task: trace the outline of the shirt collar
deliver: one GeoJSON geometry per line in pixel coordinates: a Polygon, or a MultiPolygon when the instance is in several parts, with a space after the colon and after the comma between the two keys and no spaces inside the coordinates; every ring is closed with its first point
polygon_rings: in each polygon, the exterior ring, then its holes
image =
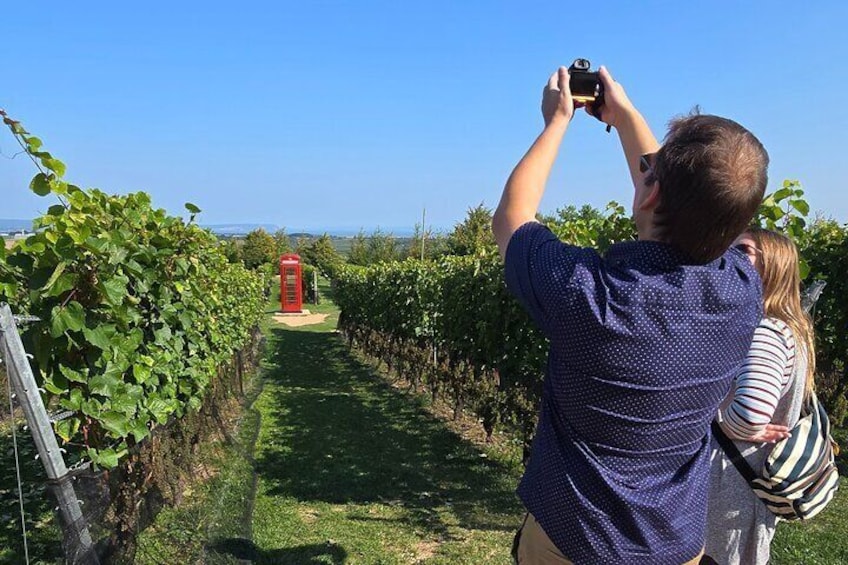
{"type": "MultiPolygon", "coordinates": [[[[695,263],[685,254],[672,245],[664,242],[641,240],[639,241],[628,241],[615,244],[609,247],[604,257],[608,263],[619,266],[634,264],[662,269],[669,269],[678,267],[682,265],[697,265],[707,267],[720,267],[725,259],[727,253],[716,259],[706,264],[695,263]]],[[[737,249],[731,251],[741,255],[737,249]]]]}

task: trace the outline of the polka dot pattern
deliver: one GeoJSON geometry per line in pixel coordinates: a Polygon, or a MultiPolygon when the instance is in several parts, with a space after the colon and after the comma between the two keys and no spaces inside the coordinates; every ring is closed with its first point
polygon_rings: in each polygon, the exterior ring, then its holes
{"type": "Polygon", "coordinates": [[[540,419],[527,469],[517,493],[558,548],[576,563],[679,564],[691,559],[703,548],[709,471],[709,425],[747,352],[761,315],[761,282],[744,254],[733,249],[707,265],[692,265],[673,247],[659,242],[639,241],[614,245],[603,258],[595,250],[564,245],[542,224],[530,222],[517,230],[509,243],[505,263],[507,285],[550,340],[540,419]]]}

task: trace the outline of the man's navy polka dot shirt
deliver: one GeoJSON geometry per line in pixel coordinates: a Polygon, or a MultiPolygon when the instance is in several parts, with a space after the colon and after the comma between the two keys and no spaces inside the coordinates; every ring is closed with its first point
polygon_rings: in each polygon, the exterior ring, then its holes
{"type": "Polygon", "coordinates": [[[747,258],[734,248],[707,265],[694,265],[670,245],[644,240],[613,245],[602,258],[595,250],[563,244],[542,224],[529,222],[518,229],[509,242],[505,262],[507,286],[550,340],[540,418],[527,469],[517,491],[522,501],[558,548],[575,563],[680,564],[697,556],[704,544],[708,482],[709,425],[744,359],[761,316],[761,281],[747,258]]]}

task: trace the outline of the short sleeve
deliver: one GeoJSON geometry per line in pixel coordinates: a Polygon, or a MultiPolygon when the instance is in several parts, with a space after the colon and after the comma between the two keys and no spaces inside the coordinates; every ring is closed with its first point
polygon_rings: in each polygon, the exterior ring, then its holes
{"type": "Polygon", "coordinates": [[[594,296],[594,287],[600,267],[600,257],[595,250],[569,245],[562,242],[545,226],[537,222],[528,222],[517,229],[509,240],[505,257],[505,278],[508,289],[515,296],[545,334],[549,336],[553,331],[553,326],[563,311],[573,304],[575,295],[594,296]]]}

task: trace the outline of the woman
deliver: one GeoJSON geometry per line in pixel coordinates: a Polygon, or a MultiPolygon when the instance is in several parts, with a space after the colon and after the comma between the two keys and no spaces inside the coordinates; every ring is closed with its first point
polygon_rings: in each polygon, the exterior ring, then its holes
{"type": "MultiPolygon", "coordinates": [[[[804,400],[813,391],[815,359],[812,322],[801,306],[798,255],[795,245],[785,235],[753,227],[736,241],[737,248],[746,253],[760,274],[763,285],[764,317],[755,333],[750,351],[731,392],[721,407],[717,418],[726,435],[732,439],[753,470],[761,469],[774,441],[788,436],[788,430],[797,423],[804,400]]],[[[704,563],[735,564],[764,564],[768,562],[777,519],[759,499],[713,438],[711,458],[711,480],[708,507],[708,527],[704,563]]]]}

